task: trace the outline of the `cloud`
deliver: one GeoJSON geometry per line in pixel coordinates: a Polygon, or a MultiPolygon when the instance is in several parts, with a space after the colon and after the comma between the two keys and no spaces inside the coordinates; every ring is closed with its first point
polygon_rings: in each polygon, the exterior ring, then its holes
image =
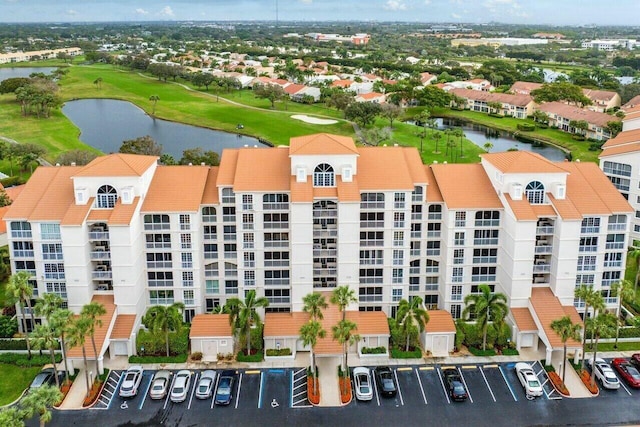
{"type": "Polygon", "coordinates": [[[74,16],[78,14],[78,12],[76,10],[70,9],[66,11],[67,15],[74,16]]]}
{"type": "Polygon", "coordinates": [[[454,13],[452,13],[451,16],[452,18],[457,19],[461,19],[462,17],[461,15],[454,13]]]}
{"type": "Polygon", "coordinates": [[[384,9],[395,11],[404,10],[406,10],[406,6],[402,1],[398,0],[388,0],[384,6],[384,9]]]}
{"type": "Polygon", "coordinates": [[[312,0],[298,0],[302,3],[306,4],[310,4],[314,1],[312,0]]]}
{"type": "Polygon", "coordinates": [[[171,7],[170,6],[166,6],[158,13],[162,16],[173,17],[174,15],[174,13],[171,7]]]}
{"type": "Polygon", "coordinates": [[[149,12],[141,8],[137,8],[135,11],[135,13],[141,15],[145,15],[149,14],[149,12]]]}

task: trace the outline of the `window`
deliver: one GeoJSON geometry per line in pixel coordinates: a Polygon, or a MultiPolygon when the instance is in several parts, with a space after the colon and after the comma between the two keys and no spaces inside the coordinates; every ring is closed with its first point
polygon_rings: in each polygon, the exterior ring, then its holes
{"type": "Polygon", "coordinates": [[[216,222],[216,211],[215,207],[203,207],[202,210],[203,222],[216,222]]]}
{"type": "Polygon", "coordinates": [[[286,194],[275,193],[277,194],[267,194],[263,195],[263,210],[289,210],[289,196],[286,194]]]}
{"type": "Polygon", "coordinates": [[[11,222],[11,237],[16,238],[31,238],[32,236],[31,228],[31,224],[27,222],[11,222]]]}
{"type": "Polygon", "coordinates": [[[236,280],[229,280],[225,281],[225,294],[230,295],[237,295],[238,293],[238,281],[236,280]]]}
{"type": "MultiPolygon", "coordinates": [[[[34,257],[33,242],[29,241],[14,241],[12,245],[13,247],[13,256],[23,258],[27,257],[29,258],[34,257]]],[[[48,258],[51,259],[62,259],[61,247],[60,249],[60,258],[48,258]]],[[[54,244],[50,245],[42,245],[44,253],[44,246],[55,246],[60,244],[54,244]]],[[[43,258],[46,259],[46,254],[43,253],[43,258]]]]}
{"type": "Polygon", "coordinates": [[[426,255],[429,256],[439,256],[440,254],[440,242],[438,241],[428,241],[427,244],[426,255]]]}
{"type": "MultiPolygon", "coordinates": [[[[57,243],[55,244],[42,244],[43,260],[62,260],[63,258],[62,245],[57,243]]],[[[14,253],[16,252],[15,244],[20,242],[14,242],[14,253]]],[[[30,248],[26,247],[24,249],[28,250],[30,248]]],[[[21,242],[24,243],[31,243],[29,242],[21,242]]],[[[32,245],[31,248],[32,250],[32,245]]]]}
{"type": "Polygon", "coordinates": [[[242,209],[245,210],[253,210],[253,197],[254,196],[245,194],[243,195],[242,196],[242,209]]]}
{"type": "Polygon", "coordinates": [[[265,270],[265,286],[289,285],[290,281],[290,274],[288,270],[265,270]]]}
{"type": "MultiPolygon", "coordinates": [[[[593,274],[577,274],[576,277],[575,285],[578,286],[582,284],[594,285],[595,275],[593,274]]],[[[604,273],[603,276],[604,278],[604,273]]]]}
{"type": "Polygon", "coordinates": [[[441,234],[441,225],[443,225],[439,222],[431,222],[427,224],[427,238],[440,238],[441,234]]]}
{"type": "Polygon", "coordinates": [[[170,220],[168,215],[164,215],[156,214],[152,215],[148,214],[144,216],[144,230],[170,230],[170,220]]]}
{"type": "Polygon", "coordinates": [[[472,282],[492,282],[496,280],[496,267],[484,266],[480,267],[472,267],[472,282]]]}
{"type": "Polygon", "coordinates": [[[167,248],[171,248],[171,241],[170,234],[146,234],[145,236],[146,244],[146,248],[151,249],[167,248]]]}
{"type": "Polygon", "coordinates": [[[537,181],[533,181],[528,183],[525,189],[525,194],[530,204],[540,204],[544,203],[545,190],[544,186],[541,182],[537,181]]]}
{"type": "MultiPolygon", "coordinates": [[[[596,237],[582,237],[581,239],[580,237],[580,242],[579,251],[582,252],[597,252],[598,242],[598,238],[596,237]]],[[[610,235],[608,236],[612,236],[614,235],[610,235]]],[[[607,241],[609,240],[607,237],[607,241]]],[[[624,234],[623,237],[624,239],[624,234]]]]}
{"type": "Polygon", "coordinates": [[[320,164],[315,168],[314,173],[314,187],[331,187],[335,186],[335,175],[332,166],[325,164],[320,164]]]}
{"type": "Polygon", "coordinates": [[[461,305],[459,304],[452,304],[450,307],[450,311],[453,319],[460,319],[461,317],[461,305]]]}
{"type": "Polygon", "coordinates": [[[66,284],[63,282],[48,282],[45,284],[46,288],[46,292],[49,293],[53,293],[58,294],[61,298],[66,300],[67,299],[67,295],[66,284]]]}
{"type": "Polygon", "coordinates": [[[384,232],[380,231],[369,231],[367,232],[360,232],[360,246],[366,247],[369,246],[384,246],[384,232]]]}
{"type": "Polygon", "coordinates": [[[403,293],[403,289],[401,288],[397,289],[392,289],[392,301],[394,302],[398,302],[402,299],[403,293]]]}
{"type": "Polygon", "coordinates": [[[581,231],[581,233],[585,234],[588,233],[599,233],[600,219],[601,218],[593,217],[587,217],[582,220],[581,231]]]}
{"type": "Polygon", "coordinates": [[[430,205],[428,209],[428,220],[441,220],[442,205],[430,205]]]}
{"type": "Polygon", "coordinates": [[[415,186],[413,191],[412,194],[412,201],[417,202],[422,202],[423,200],[423,187],[419,186],[415,186]]]}
{"type": "Polygon", "coordinates": [[[45,275],[45,279],[60,280],[65,279],[65,269],[63,263],[45,263],[44,266],[45,275]]]}
{"type": "Polygon", "coordinates": [[[191,239],[191,234],[182,234],[180,235],[181,243],[181,248],[184,249],[190,249],[192,248],[191,239]]]}
{"type": "Polygon", "coordinates": [[[114,208],[117,198],[117,191],[112,187],[108,185],[104,185],[99,188],[97,192],[96,205],[99,208],[114,208]]]}
{"type": "Polygon", "coordinates": [[[451,300],[454,301],[461,301],[462,299],[462,288],[464,288],[460,285],[455,285],[451,287],[451,300]]]}
{"type": "Polygon", "coordinates": [[[606,249],[623,249],[624,247],[625,235],[623,234],[608,234],[606,240],[606,249]]]}
{"type": "Polygon", "coordinates": [[[596,256],[579,256],[578,259],[577,270],[580,271],[595,271],[596,267],[596,256]]]}
{"type": "Polygon", "coordinates": [[[289,239],[289,233],[264,233],[264,244],[265,248],[274,247],[288,247],[289,239]]]}
{"type": "Polygon", "coordinates": [[[475,227],[499,227],[500,212],[498,211],[478,211],[475,215],[475,227]]]}
{"type": "Polygon", "coordinates": [[[383,265],[383,250],[360,250],[360,265],[383,265]]]}
{"type": "Polygon", "coordinates": [[[400,284],[403,283],[404,271],[403,269],[399,268],[394,268],[392,271],[392,283],[396,284],[400,284]]]}
{"type": "Polygon", "coordinates": [[[150,305],[169,305],[174,303],[174,290],[149,290],[150,300],[150,305]]]}
{"type": "Polygon", "coordinates": [[[269,301],[270,304],[286,304],[290,303],[290,289],[265,289],[265,296],[269,301]]]}
{"type": "Polygon", "coordinates": [[[148,286],[152,287],[173,286],[173,272],[168,272],[161,271],[159,272],[147,272],[148,278],[148,286]]]}
{"type": "Polygon", "coordinates": [[[223,207],[223,222],[235,222],[236,220],[236,211],[235,207],[223,207]]]}
{"type": "Polygon", "coordinates": [[[404,244],[404,232],[402,231],[394,231],[393,236],[393,246],[403,246],[404,244]]]}
{"type": "Polygon", "coordinates": [[[216,244],[204,244],[204,258],[207,259],[217,259],[218,257],[218,245],[216,244]]]}
{"type": "Polygon", "coordinates": [[[256,281],[255,280],[255,271],[251,270],[247,270],[249,271],[244,271],[244,285],[247,286],[255,286],[256,281]]]}
{"type": "Polygon", "coordinates": [[[632,169],[631,165],[619,163],[608,161],[604,161],[603,166],[603,172],[606,174],[611,174],[630,177],[632,169]]]}
{"type": "Polygon", "coordinates": [[[465,245],[465,233],[463,232],[456,232],[454,235],[454,245],[458,246],[462,246],[465,245]]]}
{"type": "Polygon", "coordinates": [[[474,245],[498,245],[498,229],[489,229],[487,230],[474,230],[474,245]]]}
{"type": "Polygon", "coordinates": [[[412,241],[410,244],[410,256],[415,256],[419,257],[420,255],[420,251],[421,245],[419,241],[412,241]]]}
{"type": "Polygon", "coordinates": [[[361,268],[359,272],[359,281],[361,284],[376,283],[383,283],[383,269],[379,268],[361,268]]]}
{"type": "Polygon", "coordinates": [[[619,271],[606,271],[608,272],[603,272],[602,277],[602,286],[610,286],[614,283],[620,281],[621,276],[621,272],[619,271]]]}
{"type": "Polygon", "coordinates": [[[264,267],[289,267],[289,252],[285,251],[281,252],[264,252],[264,267]]]}
{"type": "Polygon", "coordinates": [[[362,193],[361,196],[361,206],[360,204],[361,209],[384,209],[384,202],[385,198],[383,193],[362,193]]]}
{"type": "Polygon", "coordinates": [[[438,291],[438,284],[439,278],[436,276],[432,276],[430,277],[426,277],[425,280],[425,290],[428,291],[438,291]]]}
{"type": "Polygon", "coordinates": [[[624,178],[609,176],[609,179],[616,188],[620,191],[629,191],[630,189],[630,180],[626,178],[624,178]]]}
{"type": "Polygon", "coordinates": [[[192,253],[188,252],[190,253],[181,253],[181,262],[182,268],[193,268],[193,258],[192,253]]]}
{"type": "Polygon", "coordinates": [[[289,228],[289,213],[273,213],[267,214],[266,212],[263,216],[264,223],[263,225],[265,229],[284,228],[289,228]]]}
{"type": "Polygon", "coordinates": [[[425,305],[428,310],[434,310],[438,308],[438,295],[425,295],[424,297],[424,301],[425,305]]]}
{"type": "Polygon", "coordinates": [[[360,228],[384,228],[384,212],[360,212],[360,228]]]}
{"type": "Polygon", "coordinates": [[[218,298],[206,298],[205,301],[205,312],[207,313],[211,313],[216,307],[220,306],[220,299],[218,298]]]}
{"type": "Polygon", "coordinates": [[[404,212],[394,212],[394,222],[393,224],[394,228],[404,228],[405,226],[405,216],[404,212]]]}
{"type": "Polygon", "coordinates": [[[405,207],[405,197],[406,197],[405,193],[394,193],[394,209],[404,209],[405,207]]]}
{"type": "Polygon", "coordinates": [[[227,225],[223,226],[223,237],[224,241],[235,241],[236,239],[236,226],[234,225],[227,225]]]}
{"type": "Polygon", "coordinates": [[[454,267],[452,271],[452,282],[456,283],[457,282],[462,282],[463,278],[463,268],[459,267],[454,267]]]}
{"type": "Polygon", "coordinates": [[[455,212],[455,226],[458,227],[465,227],[466,223],[466,212],[462,211],[459,211],[455,212]]]}
{"type": "Polygon", "coordinates": [[[224,257],[227,258],[236,258],[237,256],[237,245],[235,244],[224,244],[224,257]]]}
{"type": "Polygon", "coordinates": [[[194,285],[193,272],[189,271],[184,271],[186,272],[182,272],[182,285],[185,287],[193,287],[194,285]]]}
{"type": "Polygon", "coordinates": [[[230,277],[237,277],[238,275],[237,265],[233,263],[224,262],[224,266],[225,270],[224,272],[225,276],[230,277]]]}
{"type": "Polygon", "coordinates": [[[172,253],[164,253],[160,252],[158,253],[147,253],[146,256],[147,264],[147,268],[151,269],[168,268],[172,268],[172,253]]]}
{"type": "Polygon", "coordinates": [[[464,249],[455,249],[453,255],[453,263],[456,264],[463,264],[464,262],[464,249]]]}
{"type": "Polygon", "coordinates": [[[252,233],[243,233],[243,249],[254,249],[255,245],[254,240],[254,234],[252,233]]]}
{"type": "Polygon", "coordinates": [[[439,271],[439,262],[431,259],[427,259],[425,265],[426,265],[425,272],[428,273],[438,273],[439,271]]]}
{"type": "Polygon", "coordinates": [[[420,261],[419,259],[417,260],[411,261],[409,265],[410,265],[409,274],[414,275],[419,275],[420,273],[420,261]]]}
{"type": "Polygon", "coordinates": [[[186,214],[180,214],[179,218],[180,228],[182,230],[190,230],[190,215],[186,214]]]}
{"type": "Polygon", "coordinates": [[[422,205],[412,205],[411,210],[411,220],[414,221],[418,221],[422,220],[422,205]]]}
{"type": "Polygon", "coordinates": [[[370,302],[382,302],[382,287],[361,287],[359,290],[359,302],[363,303],[370,302]]]}
{"type": "Polygon", "coordinates": [[[252,230],[254,227],[254,215],[252,214],[243,214],[242,217],[242,226],[244,230],[252,230]]]}
{"type": "Polygon", "coordinates": [[[497,249],[492,248],[490,249],[474,249],[473,254],[473,264],[488,264],[497,262],[497,249]]]}
{"type": "MultiPolygon", "coordinates": [[[[472,285],[471,288],[471,293],[474,294],[479,294],[481,293],[480,286],[483,286],[481,285],[472,285]]],[[[495,285],[486,285],[488,286],[490,291],[493,293],[495,292],[495,285]]]]}
{"type": "Polygon", "coordinates": [[[194,290],[183,290],[183,303],[188,306],[195,305],[194,290]]]}
{"type": "Polygon", "coordinates": [[[229,204],[235,204],[235,194],[232,189],[233,188],[223,188],[222,191],[222,203],[229,204]]]}
{"type": "Polygon", "coordinates": [[[404,263],[404,251],[402,250],[395,250],[394,248],[393,253],[393,265],[403,265],[404,263]]]}
{"type": "Polygon", "coordinates": [[[626,229],[626,225],[627,217],[626,215],[613,215],[609,217],[608,224],[608,230],[611,231],[617,231],[615,230],[623,231],[626,229]]]}
{"type": "Polygon", "coordinates": [[[59,224],[49,223],[40,223],[41,236],[42,240],[60,240],[61,238],[60,232],[60,228],[59,224]]]}
{"type": "Polygon", "coordinates": [[[604,267],[622,267],[622,263],[623,253],[619,252],[615,252],[611,253],[605,253],[605,256],[604,267]]]}
{"type": "Polygon", "coordinates": [[[218,294],[220,293],[219,286],[219,281],[217,280],[206,280],[205,283],[205,293],[208,294],[218,294]]]}

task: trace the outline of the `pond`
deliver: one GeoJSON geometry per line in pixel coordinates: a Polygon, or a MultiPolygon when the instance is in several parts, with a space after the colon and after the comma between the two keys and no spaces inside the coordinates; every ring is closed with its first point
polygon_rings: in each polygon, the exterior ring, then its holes
{"type": "Polygon", "coordinates": [[[177,160],[181,159],[184,149],[201,148],[205,151],[213,150],[220,154],[224,148],[238,148],[246,145],[262,147],[267,147],[255,138],[152,118],[141,109],[130,102],[106,99],[85,99],[66,102],[61,111],[81,130],[80,140],[85,143],[105,153],[117,152],[123,141],[130,140],[149,135],[158,143],[163,146],[163,152],[172,156],[177,160]]]}
{"type": "Polygon", "coordinates": [[[11,78],[24,77],[29,77],[33,73],[43,73],[46,75],[50,74],[57,69],[54,67],[12,67],[8,68],[0,68],[0,81],[11,78]]]}

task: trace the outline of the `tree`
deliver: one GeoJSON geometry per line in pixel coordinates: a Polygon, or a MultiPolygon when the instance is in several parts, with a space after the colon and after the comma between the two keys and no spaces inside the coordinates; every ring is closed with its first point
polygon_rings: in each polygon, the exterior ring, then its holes
{"type": "Polygon", "coordinates": [[[304,347],[309,346],[311,355],[311,367],[313,379],[314,379],[313,384],[314,390],[316,386],[316,366],[314,349],[319,338],[324,338],[326,335],[326,331],[322,327],[321,323],[311,319],[300,327],[300,338],[303,342],[304,347]]]}
{"type": "Polygon", "coordinates": [[[360,336],[354,332],[357,330],[357,326],[354,322],[344,319],[332,327],[333,334],[333,338],[337,340],[343,347],[344,357],[343,372],[348,376],[348,363],[347,359],[348,355],[348,347],[360,341],[360,336]]]}
{"type": "MultiPolygon", "coordinates": [[[[31,324],[33,328],[35,325],[35,318],[31,306],[31,299],[33,295],[33,287],[29,280],[31,276],[28,272],[20,271],[11,276],[6,286],[6,292],[8,301],[13,304],[18,303],[22,314],[23,328],[23,332],[27,335],[27,323],[26,312],[29,311],[31,318],[31,324]],[[25,306],[29,309],[25,310],[25,306]]],[[[31,359],[31,349],[29,340],[27,339],[26,341],[28,353],[28,358],[31,359]]]]}
{"type": "Polygon", "coordinates": [[[493,143],[489,142],[491,141],[486,141],[483,147],[486,150],[484,151],[490,152],[490,151],[493,147],[493,143]]]}
{"type": "Polygon", "coordinates": [[[89,150],[74,149],[63,152],[56,158],[55,163],[62,165],[70,165],[73,163],[78,166],[83,166],[89,163],[97,157],[97,153],[89,150]]]}
{"type": "Polygon", "coordinates": [[[355,292],[351,287],[345,285],[337,287],[333,291],[330,300],[331,303],[337,305],[342,313],[342,320],[346,320],[346,309],[350,304],[358,302],[355,292]]]}
{"type": "Polygon", "coordinates": [[[5,407],[0,410],[0,424],[4,427],[24,427],[25,425],[24,420],[23,422],[24,417],[22,413],[18,409],[15,405],[11,407],[5,407]]]}
{"type": "Polygon", "coordinates": [[[34,390],[30,391],[19,403],[20,407],[24,412],[25,418],[29,419],[36,415],[39,415],[40,426],[44,427],[46,423],[50,422],[52,418],[50,408],[60,402],[63,397],[62,392],[57,388],[48,385],[44,385],[34,390]]]}
{"type": "Polygon", "coordinates": [[[32,341],[32,347],[37,350],[49,350],[54,372],[56,386],[60,388],[57,365],[55,359],[55,351],[58,347],[57,334],[49,324],[44,325],[37,325],[31,334],[28,340],[32,341]]]}
{"type": "Polygon", "coordinates": [[[450,105],[452,99],[452,95],[438,87],[433,85],[429,85],[416,93],[416,98],[420,104],[430,109],[437,108],[444,108],[450,105]]]}
{"type": "Polygon", "coordinates": [[[90,320],[82,316],[79,316],[74,319],[71,324],[67,333],[70,347],[80,347],[82,352],[85,375],[86,386],[87,390],[86,395],[88,398],[91,388],[87,363],[86,351],[85,347],[86,337],[89,331],[90,325],[90,320]]]}
{"type": "Polygon", "coordinates": [[[486,344],[488,328],[490,322],[496,322],[500,323],[508,315],[507,296],[501,293],[493,293],[488,285],[483,284],[479,286],[480,293],[476,294],[470,294],[465,297],[464,302],[466,306],[463,312],[463,317],[467,318],[472,314],[475,318],[476,324],[481,328],[483,335],[483,350],[486,350],[486,344]]]}
{"type": "Polygon", "coordinates": [[[543,125],[548,125],[549,121],[549,118],[547,114],[540,110],[535,110],[532,115],[533,118],[536,123],[539,123],[543,125]]]}
{"type": "Polygon", "coordinates": [[[215,78],[212,74],[206,73],[199,73],[192,75],[192,76],[191,80],[194,85],[198,87],[204,86],[208,92],[210,84],[215,83],[215,78]]]}
{"type": "Polygon", "coordinates": [[[48,322],[52,329],[56,331],[60,339],[61,348],[63,353],[63,357],[65,368],[65,378],[66,382],[70,382],[69,373],[69,369],[67,355],[67,342],[66,337],[69,330],[69,326],[72,322],[73,318],[73,314],[69,309],[59,308],[50,315],[48,322]]]}
{"type": "Polygon", "coordinates": [[[150,307],[144,317],[143,320],[144,325],[148,328],[155,334],[161,334],[164,336],[166,348],[166,356],[170,357],[169,336],[170,331],[178,333],[182,330],[183,324],[183,316],[184,304],[180,302],[175,302],[169,306],[159,305],[150,307]]]}
{"type": "Polygon", "coordinates": [[[230,321],[234,328],[237,335],[246,337],[247,347],[247,355],[251,355],[251,331],[254,327],[258,327],[261,323],[261,319],[257,311],[258,308],[264,308],[269,305],[269,301],[264,297],[257,297],[256,291],[252,289],[246,295],[243,301],[238,298],[232,298],[227,301],[230,313],[230,321]]]}
{"type": "Polygon", "coordinates": [[[569,316],[565,316],[552,322],[550,326],[555,333],[559,336],[563,344],[562,377],[563,383],[565,380],[565,369],[566,365],[567,341],[571,339],[576,341],[580,341],[580,332],[582,328],[580,324],[574,324],[569,316]]]}
{"type": "Polygon", "coordinates": [[[191,164],[194,165],[199,165],[203,163],[210,166],[215,166],[219,165],[220,161],[219,155],[217,152],[210,150],[204,152],[202,148],[198,147],[198,148],[187,149],[183,151],[183,155],[180,161],[180,164],[185,165],[191,164]]]}
{"type": "Polygon", "coordinates": [[[381,143],[390,139],[392,134],[390,128],[383,128],[373,127],[368,129],[360,129],[357,136],[359,142],[364,145],[377,146],[381,143]]]}
{"type": "Polygon", "coordinates": [[[157,102],[161,99],[160,98],[158,95],[151,95],[149,99],[153,104],[152,112],[152,116],[156,115],[155,114],[157,102]]]}
{"type": "Polygon", "coordinates": [[[341,90],[336,90],[334,89],[331,93],[329,97],[326,101],[327,106],[336,108],[337,110],[345,112],[349,105],[355,102],[354,97],[352,93],[345,92],[341,90]]]}
{"type": "Polygon", "coordinates": [[[606,127],[609,131],[611,133],[611,137],[613,138],[617,136],[622,130],[622,121],[613,120],[608,122],[606,127]]]}
{"type": "Polygon", "coordinates": [[[309,313],[313,320],[323,320],[323,315],[322,310],[327,308],[328,304],[326,303],[324,295],[318,292],[313,292],[303,297],[303,311],[309,313]]]}
{"type": "Polygon", "coordinates": [[[163,153],[160,157],[159,162],[163,165],[169,166],[170,165],[176,165],[176,161],[172,155],[165,153],[163,153]]]}
{"type": "Polygon", "coordinates": [[[617,349],[618,342],[619,336],[620,322],[621,310],[622,304],[624,300],[630,300],[635,298],[636,292],[632,284],[629,280],[622,280],[611,285],[611,291],[612,295],[617,296],[616,324],[616,337],[614,347],[614,349],[617,349]]]}
{"type": "Polygon", "coordinates": [[[40,298],[36,302],[34,307],[35,313],[39,316],[44,317],[48,323],[52,315],[55,311],[62,307],[63,303],[63,300],[61,296],[55,293],[47,292],[40,298]]]}
{"type": "Polygon", "coordinates": [[[275,107],[275,102],[280,100],[287,96],[288,96],[282,87],[278,85],[274,84],[254,84],[253,91],[256,97],[262,99],[266,99],[270,101],[272,110],[275,107]]]}
{"type": "Polygon", "coordinates": [[[571,120],[569,123],[570,128],[573,130],[573,133],[578,134],[583,136],[585,135],[587,130],[588,130],[589,124],[586,120],[571,120]]]}
{"type": "MultiPolygon", "coordinates": [[[[600,292],[594,290],[592,285],[581,284],[575,289],[574,294],[577,299],[584,301],[585,307],[583,318],[586,320],[589,315],[589,308],[592,307],[594,312],[594,317],[597,311],[604,310],[605,307],[603,298],[600,292]]],[[[586,337],[586,332],[584,332],[582,340],[582,369],[586,368],[585,367],[586,337]]]]}
{"type": "Polygon", "coordinates": [[[163,148],[161,144],[156,143],[154,139],[151,136],[148,135],[131,140],[124,140],[119,150],[120,153],[133,154],[156,156],[160,156],[162,152],[163,148]]]}
{"type": "MultiPolygon", "coordinates": [[[[598,342],[601,336],[605,335],[610,335],[614,331],[616,319],[615,316],[607,312],[597,313],[595,317],[587,320],[586,324],[586,328],[590,333],[593,339],[595,339],[595,343],[592,343],[593,353],[593,358],[594,364],[597,357],[598,342]]],[[[591,384],[595,386],[595,369],[592,369],[591,376],[591,384]]]]}
{"type": "Polygon", "coordinates": [[[633,249],[629,251],[629,256],[635,259],[636,265],[636,274],[634,280],[634,292],[637,292],[638,283],[640,278],[640,249],[633,249]]]}
{"type": "Polygon", "coordinates": [[[347,120],[351,120],[363,127],[366,127],[372,124],[381,111],[381,108],[379,104],[370,102],[357,102],[348,106],[345,111],[345,117],[347,120]]]}
{"type": "Polygon", "coordinates": [[[0,82],[0,94],[13,93],[15,92],[15,90],[30,83],[31,79],[23,77],[17,77],[13,78],[8,78],[0,82]]]}
{"type": "Polygon", "coordinates": [[[440,132],[438,131],[432,135],[433,140],[434,138],[435,145],[435,149],[434,153],[436,154],[440,153],[438,148],[438,144],[439,140],[443,138],[442,132],[440,132]]]}
{"type": "Polygon", "coordinates": [[[390,124],[390,128],[393,129],[393,123],[397,118],[401,116],[403,112],[402,108],[396,105],[389,103],[381,105],[381,110],[380,112],[381,116],[389,120],[390,124]]]}
{"type": "Polygon", "coordinates": [[[84,305],[81,310],[81,316],[83,316],[89,320],[89,324],[88,333],[90,336],[94,354],[95,358],[96,370],[96,375],[98,375],[99,369],[98,354],[95,342],[95,331],[96,327],[102,327],[102,321],[100,317],[107,313],[105,307],[100,303],[93,301],[89,303],[84,305]]]}
{"type": "Polygon", "coordinates": [[[530,93],[536,103],[550,102],[555,101],[566,101],[570,103],[573,103],[581,107],[592,103],[590,99],[584,94],[581,87],[571,83],[565,82],[556,82],[552,83],[545,83],[539,88],[534,90],[530,93]]]}
{"type": "Polygon", "coordinates": [[[398,324],[399,324],[406,340],[405,351],[409,351],[411,339],[413,336],[415,338],[418,334],[424,331],[425,327],[429,320],[429,316],[427,311],[423,306],[423,301],[419,296],[414,296],[409,303],[405,298],[400,301],[397,313],[398,324]]]}

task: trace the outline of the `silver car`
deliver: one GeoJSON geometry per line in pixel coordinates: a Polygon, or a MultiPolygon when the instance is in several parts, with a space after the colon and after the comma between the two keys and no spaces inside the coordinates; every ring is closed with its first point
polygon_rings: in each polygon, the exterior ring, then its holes
{"type": "Polygon", "coordinates": [[[123,374],[124,378],[122,383],[120,389],[119,393],[120,397],[132,397],[136,396],[141,381],[143,376],[143,370],[142,366],[132,366],[123,374]]]}
{"type": "Polygon", "coordinates": [[[160,370],[154,375],[150,389],[149,395],[151,399],[163,399],[167,394],[170,384],[172,373],[167,370],[160,370]]]}
{"type": "Polygon", "coordinates": [[[370,372],[368,368],[362,367],[357,367],[353,369],[353,374],[355,386],[355,394],[357,399],[363,401],[368,401],[372,400],[373,396],[373,390],[370,372]]]}
{"type": "Polygon", "coordinates": [[[202,374],[198,382],[196,390],[196,398],[201,399],[207,399],[212,396],[213,390],[215,383],[216,375],[215,371],[211,370],[205,370],[202,374]]]}
{"type": "Polygon", "coordinates": [[[191,371],[187,370],[180,370],[176,375],[171,391],[170,397],[171,401],[176,403],[185,401],[187,397],[190,387],[190,383],[192,375],[191,371]]]}

